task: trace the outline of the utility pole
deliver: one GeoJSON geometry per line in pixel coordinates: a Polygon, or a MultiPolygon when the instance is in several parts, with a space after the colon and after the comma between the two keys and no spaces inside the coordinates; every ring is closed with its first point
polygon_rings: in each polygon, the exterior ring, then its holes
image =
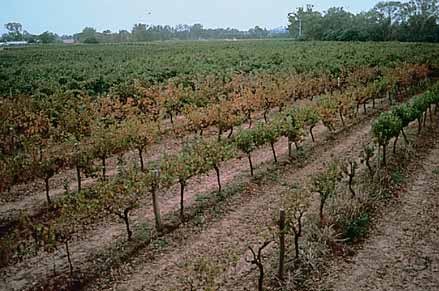
{"type": "Polygon", "coordinates": [[[298,22],[298,35],[300,39],[302,36],[302,20],[300,16],[296,13],[294,12],[290,12],[292,13],[288,13],[288,15],[289,17],[294,16],[298,22]]]}

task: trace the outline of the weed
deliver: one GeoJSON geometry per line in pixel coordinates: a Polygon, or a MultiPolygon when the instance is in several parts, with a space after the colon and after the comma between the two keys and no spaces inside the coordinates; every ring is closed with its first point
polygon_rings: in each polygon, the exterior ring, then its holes
{"type": "Polygon", "coordinates": [[[205,220],[204,214],[200,213],[199,214],[195,216],[193,220],[193,224],[196,226],[200,226],[204,224],[205,220]]]}
{"type": "Polygon", "coordinates": [[[364,237],[367,234],[369,222],[369,214],[367,213],[363,213],[358,217],[351,221],[351,222],[347,227],[344,233],[344,237],[350,242],[353,242],[360,238],[364,237]]]}
{"type": "Polygon", "coordinates": [[[403,182],[405,177],[399,169],[397,169],[391,173],[391,178],[394,184],[399,185],[403,182]]]}
{"type": "Polygon", "coordinates": [[[296,155],[299,160],[303,160],[306,159],[307,155],[307,154],[304,148],[302,147],[301,146],[298,150],[297,148],[296,155]]]}
{"type": "Polygon", "coordinates": [[[209,200],[209,197],[205,195],[200,195],[202,194],[198,195],[197,195],[195,199],[195,201],[201,204],[209,200]]]}
{"type": "Polygon", "coordinates": [[[267,172],[265,179],[266,178],[270,181],[274,182],[278,182],[280,181],[280,177],[278,173],[278,171],[267,172]]]}
{"type": "Polygon", "coordinates": [[[392,193],[387,189],[379,189],[376,191],[371,193],[370,197],[378,200],[387,200],[392,198],[393,197],[394,197],[392,193]]]}
{"type": "Polygon", "coordinates": [[[198,257],[193,260],[185,265],[184,268],[187,274],[187,275],[184,281],[185,285],[189,285],[190,290],[202,290],[216,290],[215,285],[215,278],[220,274],[224,267],[219,261],[215,261],[208,257],[198,257]]]}
{"type": "Polygon", "coordinates": [[[225,195],[224,191],[220,191],[222,192],[216,192],[216,197],[218,202],[221,202],[225,200],[226,198],[226,193],[225,195]]]}
{"type": "Polygon", "coordinates": [[[212,216],[216,218],[220,218],[221,217],[223,213],[221,207],[216,207],[218,206],[214,207],[211,209],[212,215],[212,216]]]}
{"type": "Polygon", "coordinates": [[[70,183],[68,179],[66,177],[63,181],[63,188],[65,192],[65,194],[68,194],[70,191],[70,183]]]}
{"type": "Polygon", "coordinates": [[[159,238],[153,241],[153,247],[157,249],[160,249],[166,247],[168,245],[168,241],[167,243],[166,239],[162,238],[159,238]]]}
{"type": "Polygon", "coordinates": [[[137,238],[140,240],[144,241],[148,241],[151,237],[151,229],[148,223],[145,222],[145,223],[140,224],[137,228],[137,238]]]}

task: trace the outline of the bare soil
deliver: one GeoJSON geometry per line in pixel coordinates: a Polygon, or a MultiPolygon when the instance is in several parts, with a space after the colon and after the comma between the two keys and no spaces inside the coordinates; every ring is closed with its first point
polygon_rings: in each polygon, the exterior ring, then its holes
{"type": "MultiPolygon", "coordinates": [[[[321,170],[323,162],[327,162],[339,156],[357,158],[360,146],[364,140],[369,140],[370,124],[355,129],[354,133],[340,137],[341,143],[335,142],[317,151],[318,161],[313,160],[302,169],[287,170],[271,184],[264,181],[263,185],[251,185],[247,191],[251,192],[250,198],[239,204],[221,219],[208,225],[200,233],[187,233],[184,239],[161,249],[159,254],[147,249],[139,258],[123,266],[124,270],[115,270],[112,284],[106,284],[106,290],[256,290],[256,271],[247,261],[250,257],[248,246],[258,247],[267,237],[267,228],[273,225],[274,216],[280,205],[279,195],[285,188],[280,185],[288,181],[294,184],[305,185],[310,175],[321,170]]],[[[385,219],[380,222],[365,243],[366,247],[358,252],[352,261],[337,261],[325,278],[316,282],[315,290],[439,290],[439,230],[438,226],[439,216],[439,143],[434,148],[423,162],[422,168],[413,168],[413,175],[408,183],[411,187],[400,196],[400,200],[390,212],[385,212],[385,219]]],[[[98,284],[88,288],[92,290],[103,290],[102,285],[98,284]]],[[[274,248],[268,247],[265,252],[269,256],[274,255],[274,248]]]]}
{"type": "MultiPolygon", "coordinates": [[[[61,247],[53,254],[42,253],[19,263],[3,269],[2,272],[5,278],[4,287],[9,286],[16,290],[20,290],[53,274],[54,264],[58,272],[67,272],[67,261],[64,249],[61,247]]],[[[76,268],[82,269],[82,265],[88,263],[87,260],[99,250],[108,248],[116,241],[125,239],[126,234],[124,224],[113,222],[106,222],[95,225],[92,231],[83,235],[81,240],[75,241],[71,243],[70,248],[72,261],[76,268]]],[[[217,186],[216,181],[216,174],[213,172],[203,177],[197,177],[189,181],[185,195],[185,204],[189,205],[192,204],[200,193],[208,193],[216,190],[217,186]]],[[[233,178],[249,171],[247,159],[235,159],[225,163],[221,170],[222,174],[222,184],[226,185],[231,182],[233,178]]],[[[179,203],[178,185],[162,193],[160,197],[162,215],[177,211],[179,203]]],[[[151,203],[149,200],[144,202],[144,207],[136,210],[130,217],[133,225],[140,225],[146,223],[151,223],[153,216],[151,203]]],[[[264,163],[272,161],[272,155],[271,148],[267,147],[259,150],[254,153],[254,163],[258,168],[264,163]]],[[[315,134],[318,140],[324,144],[329,132],[322,126],[315,128],[315,134]]],[[[287,152],[286,140],[282,139],[276,145],[277,152],[279,156],[285,156],[287,152]]],[[[370,126],[364,129],[366,132],[370,126]]],[[[321,158],[316,155],[315,159],[321,158]]],[[[249,180],[248,175],[245,179],[249,180]]],[[[308,140],[308,144],[312,143],[308,140]]]]}
{"type": "MultiPolygon", "coordinates": [[[[16,221],[19,217],[20,211],[27,211],[29,215],[33,216],[38,214],[47,208],[47,201],[45,189],[45,182],[41,179],[36,179],[28,183],[14,185],[9,192],[0,193],[0,222],[4,223],[16,221]]],[[[196,135],[193,133],[185,133],[184,136],[176,136],[171,130],[170,121],[167,119],[162,122],[168,125],[167,130],[171,132],[170,135],[165,135],[163,139],[147,148],[143,154],[145,164],[149,162],[157,161],[165,154],[170,155],[175,154],[180,151],[185,141],[192,139],[196,135]]],[[[65,185],[67,185],[68,191],[77,191],[77,178],[75,169],[64,169],[49,180],[50,190],[50,195],[53,201],[63,196],[66,192],[65,185]]],[[[139,164],[138,151],[128,151],[119,155],[115,155],[107,159],[106,164],[106,175],[110,177],[117,174],[117,167],[118,157],[120,157],[128,164],[139,164]]],[[[85,188],[93,186],[97,182],[97,178],[85,177],[82,173],[82,187],[85,188]]],[[[204,138],[211,139],[217,138],[217,129],[214,127],[210,127],[204,131],[204,138]]],[[[253,123],[262,119],[260,112],[254,116],[253,123]]],[[[177,120],[184,123],[184,116],[178,116],[177,120]]],[[[246,128],[250,125],[246,122],[240,126],[246,128]]],[[[97,167],[101,166],[100,161],[93,162],[97,167]]],[[[273,109],[270,114],[271,116],[277,112],[273,109]]],[[[102,173],[98,172],[98,176],[102,173]]],[[[222,134],[227,136],[227,133],[222,134]]]]}
{"type": "Polygon", "coordinates": [[[354,257],[348,260],[337,260],[331,267],[320,284],[316,284],[315,290],[406,290],[413,291],[417,290],[434,291],[439,290],[439,152],[439,143],[436,142],[433,148],[420,166],[412,169],[413,176],[407,181],[408,189],[401,192],[397,203],[385,211],[369,237],[354,257]]]}
{"type": "MultiPolygon", "coordinates": [[[[54,254],[41,253],[34,257],[27,259],[23,262],[11,266],[2,270],[3,273],[6,278],[6,286],[10,285],[19,290],[42,278],[53,273],[53,266],[56,265],[58,272],[67,270],[67,259],[62,245],[54,254]]],[[[110,222],[106,221],[95,225],[92,230],[82,235],[80,240],[72,242],[70,246],[73,264],[80,268],[82,263],[90,256],[95,253],[100,249],[109,248],[116,240],[125,239],[126,234],[124,224],[116,222],[110,222]]],[[[217,190],[216,172],[212,171],[207,175],[200,177],[195,177],[189,181],[184,199],[186,206],[192,205],[199,194],[212,192],[217,190]]],[[[249,172],[249,168],[247,159],[235,159],[227,161],[221,169],[221,180],[224,187],[232,182],[234,178],[244,173],[249,172]]],[[[176,212],[179,208],[180,199],[179,194],[179,186],[175,185],[166,191],[159,193],[160,206],[162,215],[176,212]]],[[[152,223],[153,219],[152,203],[149,198],[141,203],[143,206],[132,213],[130,217],[131,222],[134,226],[146,223],[152,223]]],[[[255,152],[253,160],[255,167],[259,167],[264,163],[271,162],[273,158],[271,148],[265,147],[255,152]]],[[[279,156],[285,154],[287,150],[286,140],[282,139],[276,145],[279,156]]],[[[315,130],[317,138],[324,140],[325,136],[329,133],[321,126],[315,130]]],[[[243,178],[249,180],[249,176],[243,178]]]]}
{"type": "MultiPolygon", "coordinates": [[[[242,179],[249,181],[246,191],[250,193],[250,200],[238,204],[222,219],[209,225],[199,234],[189,232],[183,243],[176,246],[170,243],[168,248],[164,247],[152,261],[147,249],[141,256],[146,256],[145,262],[130,269],[131,275],[120,278],[115,277],[117,290],[126,286],[130,291],[140,288],[146,290],[180,290],[200,281],[213,286],[229,289],[253,270],[245,260],[248,255],[247,247],[251,245],[256,246],[264,239],[264,229],[272,225],[273,213],[279,206],[280,198],[278,194],[286,189],[279,181],[289,185],[305,185],[309,177],[323,168],[323,163],[338,157],[350,157],[357,158],[364,140],[370,140],[370,119],[333,138],[322,126],[315,129],[319,147],[308,160],[304,168],[291,167],[274,179],[273,183],[255,183],[247,176],[242,179]],[[199,278],[200,265],[207,270],[200,272],[208,278],[199,278]]],[[[30,286],[53,272],[53,265],[57,265],[57,272],[64,272],[68,269],[64,249],[59,249],[55,256],[44,253],[23,262],[2,270],[2,275],[5,279],[4,285],[0,281],[0,287],[6,290],[19,290],[30,286]]],[[[107,248],[126,237],[124,224],[106,222],[98,224],[80,240],[73,242],[70,247],[73,263],[80,270],[98,250],[107,248]]],[[[199,194],[213,192],[217,188],[215,172],[211,172],[207,176],[194,178],[189,182],[185,196],[185,204],[192,205],[199,194]]],[[[223,185],[228,185],[248,171],[247,159],[227,161],[221,171],[223,185]]],[[[179,201],[177,186],[160,194],[162,213],[165,215],[177,211],[179,201]]],[[[134,212],[131,218],[133,224],[140,225],[152,221],[152,209],[150,201],[145,201],[144,206],[134,212]]],[[[261,166],[272,161],[271,148],[258,149],[253,156],[255,165],[261,166]]],[[[277,153],[285,162],[287,150],[286,141],[282,139],[276,145],[277,153]]],[[[252,290],[254,286],[250,287],[242,285],[243,290],[252,290]]],[[[305,144],[309,147],[311,143],[308,139],[305,144]]]]}
{"type": "MultiPolygon", "coordinates": [[[[172,244],[162,249],[160,253],[154,254],[148,249],[134,262],[127,262],[130,266],[130,273],[123,273],[107,290],[190,290],[191,286],[195,288],[218,290],[255,290],[255,285],[240,284],[242,278],[247,276],[254,269],[245,261],[249,254],[248,246],[256,246],[266,239],[267,231],[273,224],[274,213],[279,208],[281,199],[280,194],[293,184],[304,186],[311,175],[321,170],[324,163],[340,156],[357,158],[362,147],[363,141],[370,139],[369,133],[371,124],[369,120],[333,140],[329,141],[315,152],[307,161],[306,166],[302,168],[292,167],[278,174],[271,183],[267,180],[260,184],[251,183],[246,191],[251,192],[250,199],[236,206],[220,220],[204,226],[203,230],[199,233],[188,233],[185,239],[178,244],[172,244]]],[[[96,284],[92,290],[101,290],[102,286],[96,284]]]]}

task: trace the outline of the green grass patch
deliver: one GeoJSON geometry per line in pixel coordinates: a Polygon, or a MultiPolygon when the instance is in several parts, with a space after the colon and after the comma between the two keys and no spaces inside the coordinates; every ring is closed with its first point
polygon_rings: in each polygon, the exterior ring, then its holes
{"type": "Polygon", "coordinates": [[[347,227],[345,231],[344,236],[347,240],[349,242],[354,242],[361,238],[363,238],[367,233],[370,220],[369,215],[368,213],[363,213],[358,217],[351,221],[351,222],[347,227]]]}
{"type": "Polygon", "coordinates": [[[403,183],[405,178],[402,172],[398,169],[397,169],[391,173],[391,178],[394,184],[399,185],[403,183]]]}

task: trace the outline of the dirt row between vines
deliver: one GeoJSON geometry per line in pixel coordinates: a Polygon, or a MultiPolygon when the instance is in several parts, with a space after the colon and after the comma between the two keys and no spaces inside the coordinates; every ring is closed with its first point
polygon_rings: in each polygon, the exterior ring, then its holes
{"type": "MultiPolygon", "coordinates": [[[[411,179],[416,180],[419,167],[425,160],[427,164],[431,162],[431,157],[435,153],[431,153],[431,149],[439,146],[437,139],[439,137],[438,120],[437,115],[433,123],[428,123],[426,128],[424,128],[421,135],[417,135],[417,123],[412,123],[406,130],[406,134],[413,145],[407,146],[404,141],[400,140],[398,148],[403,152],[407,150],[412,151],[406,162],[410,162],[407,169],[397,169],[397,175],[403,175],[400,170],[404,171],[411,177],[413,172],[415,175],[411,179]],[[401,146],[407,149],[401,150],[401,146]]],[[[319,284],[323,281],[321,274],[327,272],[328,265],[326,263],[322,269],[314,270],[301,290],[363,290],[355,285],[367,272],[369,276],[368,281],[363,284],[364,290],[403,290],[406,282],[405,276],[400,276],[401,281],[398,283],[395,281],[387,285],[378,283],[376,286],[371,283],[378,278],[373,278],[374,275],[380,277],[381,272],[366,271],[368,266],[364,266],[364,269],[360,271],[357,277],[352,279],[351,284],[345,288],[338,283],[335,287],[327,282],[323,284],[319,284]]],[[[227,279],[228,286],[224,290],[252,290],[256,288],[257,276],[258,274],[253,265],[253,272],[249,272],[240,276],[233,276],[233,280],[227,279]]],[[[429,247],[433,254],[433,262],[427,261],[432,264],[428,266],[429,270],[425,270],[423,279],[427,280],[426,288],[415,288],[413,284],[411,290],[437,290],[437,288],[429,289],[431,282],[439,282],[434,279],[438,270],[437,249],[438,243],[430,243],[429,247]]],[[[359,246],[347,247],[346,256],[338,257],[335,256],[336,261],[333,263],[334,256],[327,259],[328,264],[338,270],[344,259],[350,262],[349,256],[357,248],[368,244],[368,241],[363,241],[359,246]]],[[[394,226],[397,227],[415,222],[414,224],[420,226],[419,222],[416,222],[416,216],[424,212],[422,211],[407,216],[408,220],[404,221],[404,214],[401,218],[394,226]]],[[[389,249],[384,246],[383,250],[379,249],[384,245],[379,245],[374,249],[375,257],[370,254],[365,255],[371,265],[375,264],[375,258],[382,256],[382,251],[389,249]]],[[[319,199],[317,195],[312,203],[313,207],[310,208],[305,215],[305,220],[308,215],[318,216],[318,203],[319,199]]],[[[278,251],[277,247],[270,247],[264,250],[264,257],[271,258],[278,256],[278,251]]],[[[382,213],[373,217],[371,227],[374,227],[373,223],[383,218],[380,216],[385,216],[387,204],[383,202],[382,209],[379,209],[382,213]]],[[[392,265],[387,260],[381,267],[381,271],[386,270],[387,274],[395,274],[391,271],[392,265]]],[[[330,274],[325,276],[329,282],[335,283],[331,276],[337,278],[336,271],[329,270],[330,274]]],[[[277,270],[267,263],[265,272],[269,273],[276,274],[277,270]]],[[[430,224],[424,224],[424,233],[431,230],[437,234],[437,230],[431,228],[430,224]]],[[[398,164],[398,156],[391,155],[389,150],[389,159],[398,164]]],[[[355,266],[349,265],[345,267],[344,272],[350,273],[355,266]]],[[[416,240],[412,238],[404,237],[410,241],[406,246],[414,245],[416,240]]],[[[426,199],[422,199],[422,205],[417,205],[422,208],[428,203],[426,199]]],[[[397,197],[402,188],[395,188],[394,190],[397,197]]],[[[437,217],[437,213],[430,216],[432,223],[437,217]]],[[[386,230],[385,235],[389,235],[393,233],[386,230]]],[[[296,290],[294,287],[290,286],[289,290],[296,290]]],[[[410,185],[414,182],[409,182],[405,185],[410,185]]],[[[413,258],[404,258],[410,261],[413,258]]],[[[439,175],[435,177],[439,181],[439,175]]],[[[394,247],[400,246],[397,243],[394,247]]],[[[437,206],[432,208],[437,210],[437,206]]],[[[418,286],[423,285],[418,282],[418,286]]],[[[439,167],[436,172],[439,173],[439,167]]]]}
{"type": "MultiPolygon", "coordinates": [[[[18,290],[32,285],[32,282],[39,281],[53,273],[53,265],[56,264],[58,272],[66,271],[68,266],[64,250],[62,246],[53,254],[42,253],[34,257],[27,259],[23,262],[10,266],[1,270],[2,274],[6,279],[4,284],[10,288],[14,288],[18,290]]],[[[82,235],[82,239],[71,243],[70,248],[72,255],[73,265],[82,270],[82,264],[87,264],[87,259],[98,250],[103,249],[110,248],[115,241],[125,239],[126,235],[125,231],[125,227],[122,223],[114,222],[102,222],[95,225],[91,231],[82,235]]],[[[210,193],[217,190],[216,172],[212,171],[207,175],[190,179],[186,188],[184,200],[186,206],[193,204],[200,193],[210,193]]],[[[247,159],[234,159],[224,163],[221,169],[221,179],[223,186],[227,186],[236,178],[249,172],[249,168],[247,159]]],[[[179,193],[179,186],[175,185],[166,191],[159,193],[161,211],[163,216],[177,211],[180,202],[179,193]]],[[[134,227],[148,222],[151,223],[153,218],[152,204],[150,198],[146,196],[145,201],[141,202],[142,207],[136,210],[131,214],[130,219],[134,227]]],[[[271,163],[273,158],[270,147],[264,147],[254,152],[253,157],[254,163],[256,167],[260,166],[265,163],[271,163]]],[[[317,139],[321,141],[326,139],[329,134],[324,127],[321,125],[315,128],[315,135],[317,139]]],[[[287,152],[287,144],[286,139],[281,139],[276,145],[277,153],[281,155],[287,152]]],[[[250,176],[246,175],[242,178],[250,181],[250,176]]],[[[306,144],[310,145],[311,141],[307,140],[306,144]]]]}
{"type": "MultiPolygon", "coordinates": [[[[348,157],[357,158],[362,148],[363,143],[370,140],[370,130],[372,120],[368,120],[339,134],[334,138],[327,141],[308,158],[304,167],[287,166],[276,174],[272,181],[266,181],[262,183],[250,182],[246,188],[247,195],[243,195],[232,202],[226,214],[220,219],[206,224],[198,231],[180,233],[180,238],[167,240],[167,245],[158,251],[151,248],[147,248],[130,261],[112,272],[113,284],[108,283],[106,278],[89,285],[90,290],[101,290],[105,287],[109,290],[189,290],[191,284],[197,288],[217,290],[254,290],[256,286],[240,284],[240,278],[244,277],[251,271],[251,267],[246,261],[248,254],[248,246],[258,246],[264,239],[265,229],[273,225],[274,214],[280,207],[281,193],[295,185],[299,187],[306,185],[312,175],[323,169],[323,163],[331,161],[337,157],[348,157]],[[203,281],[203,285],[196,285],[199,280],[203,281]]],[[[286,149],[282,152],[285,156],[286,149]]]]}
{"type": "MultiPolygon", "coordinates": [[[[28,286],[29,283],[38,281],[52,273],[53,265],[56,265],[57,273],[67,271],[67,264],[64,251],[61,246],[55,253],[55,255],[43,253],[2,270],[2,272],[6,278],[6,287],[10,284],[18,289],[28,286]]],[[[70,247],[73,263],[76,268],[82,270],[84,265],[88,265],[88,261],[98,250],[111,248],[115,241],[123,240],[125,236],[125,228],[123,224],[112,222],[104,222],[94,225],[93,230],[82,235],[80,240],[71,243],[70,247]]],[[[185,205],[194,205],[198,194],[214,192],[217,188],[215,171],[204,177],[196,177],[189,182],[185,196],[185,205]]],[[[244,173],[248,173],[248,163],[246,159],[236,159],[226,162],[221,170],[222,174],[222,184],[227,185],[244,173]]],[[[168,191],[162,193],[160,198],[162,214],[164,215],[176,212],[179,204],[178,189],[177,184],[168,191]]],[[[141,209],[136,210],[131,216],[132,224],[136,226],[152,222],[152,205],[148,197],[141,209]]],[[[272,154],[270,148],[266,147],[259,150],[254,153],[254,161],[257,166],[272,161],[272,154]]],[[[330,135],[324,127],[321,125],[315,128],[315,134],[318,140],[325,140],[330,135]]],[[[287,151],[286,140],[282,138],[276,145],[278,155],[284,155],[287,151]]],[[[311,144],[309,137],[305,143],[311,144]]],[[[249,180],[248,176],[243,178],[249,180]]]]}
{"type": "MultiPolygon", "coordinates": [[[[41,209],[47,208],[47,202],[45,190],[40,188],[44,188],[44,184],[41,180],[36,180],[27,185],[21,185],[16,187],[23,188],[20,193],[22,199],[10,202],[5,202],[0,205],[0,217],[6,221],[16,220],[21,210],[27,210],[30,216],[36,215],[41,209]]],[[[70,185],[69,191],[77,191],[76,169],[69,169],[57,175],[49,181],[51,186],[50,195],[53,201],[64,195],[66,191],[63,184],[66,179],[70,185]]],[[[156,160],[162,155],[162,151],[171,152],[169,153],[176,152],[181,147],[181,143],[176,140],[168,139],[159,145],[153,145],[146,155],[146,161],[150,161],[156,160]]],[[[117,158],[113,157],[107,160],[107,171],[106,175],[109,177],[116,175],[117,171],[117,158]]],[[[98,180],[95,178],[83,178],[81,183],[83,188],[90,187],[94,185],[98,180]]],[[[130,163],[138,162],[135,158],[135,153],[131,152],[124,154],[123,159],[130,163]]],[[[14,191],[21,191],[17,189],[16,189],[14,191]]]]}
{"type": "MultiPolygon", "coordinates": [[[[64,252],[61,247],[54,257],[50,254],[44,253],[2,270],[3,275],[6,277],[6,286],[14,286],[13,288],[19,289],[48,276],[51,272],[55,263],[58,273],[67,271],[67,264],[64,252]]],[[[88,264],[87,260],[93,257],[97,250],[109,248],[113,245],[115,241],[121,241],[125,236],[125,229],[122,224],[111,222],[112,223],[104,222],[94,226],[94,229],[83,235],[81,240],[73,242],[70,247],[72,254],[72,260],[75,267],[82,270],[84,265],[88,264]]],[[[199,193],[207,193],[215,191],[216,187],[216,177],[214,171],[205,177],[196,177],[189,182],[188,189],[185,194],[185,205],[193,205],[199,193]]],[[[227,185],[241,174],[248,172],[248,163],[246,159],[241,160],[233,160],[226,163],[222,169],[222,181],[224,185],[227,185]]],[[[179,200],[177,186],[162,194],[160,198],[161,202],[162,214],[164,215],[177,211],[179,200]]],[[[133,225],[140,225],[152,221],[151,203],[148,199],[142,208],[134,212],[131,218],[133,225]]],[[[259,165],[272,162],[272,154],[270,148],[268,147],[259,150],[254,153],[255,164],[259,165]]],[[[327,139],[328,133],[322,125],[315,129],[317,139],[321,141],[327,139]]],[[[276,145],[277,151],[279,156],[284,155],[287,151],[286,140],[282,139],[276,145]]],[[[306,143],[310,144],[309,138],[306,143]]],[[[243,178],[249,180],[248,176],[243,178]]]]}
{"type": "MultiPolygon", "coordinates": [[[[14,186],[9,195],[17,197],[11,201],[0,204],[0,218],[11,220],[16,217],[20,210],[28,210],[29,214],[34,214],[44,207],[47,207],[47,202],[44,183],[42,179],[37,179],[29,183],[14,186]]],[[[185,138],[166,137],[159,143],[151,145],[144,153],[144,159],[145,163],[152,161],[158,160],[164,153],[171,154],[178,152],[181,148],[185,138]]],[[[69,191],[77,191],[76,169],[67,169],[62,171],[50,179],[50,194],[51,198],[55,199],[65,194],[66,190],[63,183],[67,182],[69,186],[69,191]]],[[[117,174],[117,170],[118,154],[106,160],[106,174],[108,178],[117,174]]],[[[133,151],[128,151],[122,155],[123,160],[129,164],[139,164],[138,153],[133,151]]],[[[92,186],[97,182],[97,178],[86,178],[82,173],[82,187],[84,188],[92,186]]],[[[97,166],[102,166],[96,161],[93,163],[97,166]]],[[[98,175],[102,174],[98,171],[98,175]]]]}
{"type": "MultiPolygon", "coordinates": [[[[177,240],[158,252],[151,249],[142,253],[141,257],[128,262],[118,270],[112,270],[112,284],[105,278],[87,289],[94,290],[102,290],[103,285],[108,290],[189,290],[193,288],[220,290],[256,290],[256,272],[246,260],[251,258],[247,246],[257,247],[265,240],[264,229],[273,225],[273,218],[280,205],[279,195],[288,183],[305,186],[310,175],[320,170],[321,164],[339,156],[357,158],[362,142],[371,140],[368,134],[370,126],[365,125],[355,134],[347,137],[341,145],[335,145],[334,149],[325,151],[318,160],[298,171],[288,170],[273,182],[260,187],[256,185],[247,191],[253,192],[249,199],[240,203],[221,220],[205,226],[200,232],[186,235],[183,239],[177,240]]],[[[336,270],[331,270],[329,283],[314,290],[438,290],[439,286],[439,247],[438,243],[439,199],[437,192],[439,188],[439,144],[436,142],[435,148],[427,158],[423,171],[415,177],[412,188],[401,198],[409,197],[402,208],[398,207],[394,213],[386,214],[386,220],[378,226],[379,236],[359,254],[354,264],[336,262],[336,270]],[[344,276],[348,277],[340,282],[335,281],[344,276]],[[342,271],[340,276],[335,274],[342,271]]],[[[264,252],[267,257],[275,255],[274,250],[266,249],[264,252]]]]}
{"type": "Polygon", "coordinates": [[[430,152],[421,164],[411,168],[412,178],[411,176],[405,184],[409,186],[400,195],[394,205],[382,211],[379,223],[376,225],[361,249],[352,258],[335,260],[326,271],[322,279],[313,286],[313,290],[335,290],[339,291],[357,290],[361,291],[372,290],[402,290],[415,291],[419,290],[432,291],[439,290],[439,151],[439,143],[437,139],[430,152]]]}
{"type": "MultiPolygon", "coordinates": [[[[13,186],[10,193],[1,193],[2,196],[7,195],[10,200],[4,201],[0,206],[0,222],[16,221],[19,217],[21,211],[26,210],[30,216],[36,215],[43,210],[47,209],[47,201],[44,181],[41,179],[37,179],[32,182],[13,186]]],[[[159,143],[154,144],[147,148],[143,154],[144,163],[158,161],[164,154],[171,155],[179,152],[185,142],[194,138],[197,134],[189,133],[180,138],[172,134],[163,136],[159,143]]],[[[68,190],[74,193],[78,189],[77,184],[76,169],[65,169],[50,179],[50,195],[53,201],[62,196],[66,193],[65,183],[68,183],[68,190]]],[[[115,155],[107,159],[106,164],[106,176],[111,177],[117,174],[117,165],[119,156],[129,165],[139,164],[139,159],[138,152],[130,150],[120,155],[115,155]]],[[[85,177],[82,173],[82,188],[92,187],[98,180],[97,178],[85,177]]],[[[204,138],[212,140],[217,138],[217,131],[215,127],[210,127],[204,131],[204,138]]],[[[255,114],[253,122],[262,121],[262,114],[255,114]]],[[[246,122],[234,129],[236,133],[239,128],[247,128],[250,124],[246,122]]],[[[101,167],[100,161],[95,161],[94,165],[101,167]]],[[[277,112],[273,109],[270,114],[270,116],[277,112]]],[[[179,116],[179,120],[183,120],[183,116],[179,116]]],[[[101,175],[101,171],[98,171],[97,175],[101,175]]],[[[170,126],[167,130],[171,132],[170,126]]],[[[228,135],[225,132],[223,136],[228,135]]]]}

